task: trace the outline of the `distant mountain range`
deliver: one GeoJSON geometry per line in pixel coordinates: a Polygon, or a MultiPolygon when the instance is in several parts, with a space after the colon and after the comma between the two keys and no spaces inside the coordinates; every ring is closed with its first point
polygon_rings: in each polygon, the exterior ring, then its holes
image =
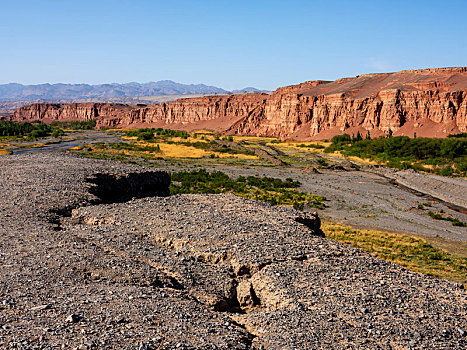
{"type": "Polygon", "coordinates": [[[235,93],[242,93],[259,92],[267,92],[264,90],[260,90],[253,87],[248,87],[238,90],[233,90],[230,92],[235,93]]]}
{"type": "MultiPolygon", "coordinates": [[[[100,98],[119,98],[141,96],[168,95],[216,94],[227,94],[232,92],[214,86],[210,86],[202,84],[182,84],[167,80],[145,83],[138,83],[134,82],[122,84],[115,83],[109,84],[92,85],[86,84],[63,84],[61,83],[55,84],[23,85],[18,83],[0,84],[0,101],[58,100],[100,98]]],[[[233,91],[233,93],[258,92],[261,90],[250,87],[233,91]]]]}

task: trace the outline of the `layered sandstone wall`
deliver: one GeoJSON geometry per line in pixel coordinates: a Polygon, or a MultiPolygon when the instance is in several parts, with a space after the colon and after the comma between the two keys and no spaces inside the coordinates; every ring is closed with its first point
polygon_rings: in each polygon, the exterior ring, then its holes
{"type": "Polygon", "coordinates": [[[122,127],[150,125],[195,129],[202,122],[210,122],[210,126],[221,125],[221,130],[228,133],[275,136],[285,138],[296,136],[302,139],[317,138],[321,135],[332,133],[336,134],[348,131],[369,131],[376,134],[391,131],[411,136],[418,131],[440,136],[467,131],[467,68],[459,68],[419,70],[380,74],[371,74],[329,82],[323,81],[313,81],[277,89],[272,95],[256,94],[213,96],[185,99],[157,105],[85,104],[35,104],[18,109],[12,116],[12,121],[41,120],[47,122],[59,120],[81,120],[98,119],[98,127],[122,127]]]}
{"type": "Polygon", "coordinates": [[[409,124],[415,129],[422,126],[427,119],[445,128],[445,134],[467,131],[467,110],[466,91],[449,92],[429,91],[403,92],[399,90],[383,90],[375,96],[358,99],[347,97],[343,94],[312,96],[305,96],[297,94],[274,95],[266,101],[261,117],[249,117],[232,127],[233,133],[260,134],[283,137],[287,137],[299,130],[303,130],[302,137],[313,137],[324,131],[332,129],[344,132],[348,129],[359,128],[371,131],[378,130],[384,132],[392,131],[396,132],[402,127],[409,124]]]}

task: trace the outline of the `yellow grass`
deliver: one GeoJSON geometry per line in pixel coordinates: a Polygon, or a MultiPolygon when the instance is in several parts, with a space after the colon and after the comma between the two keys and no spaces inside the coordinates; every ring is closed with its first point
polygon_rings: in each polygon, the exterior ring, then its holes
{"type": "Polygon", "coordinates": [[[215,152],[211,152],[214,153],[216,157],[223,158],[232,158],[248,160],[259,160],[259,157],[255,156],[256,155],[238,154],[221,153],[215,152]]]}
{"type": "Polygon", "coordinates": [[[249,160],[256,160],[259,158],[253,155],[237,154],[232,154],[224,153],[209,151],[190,146],[178,144],[158,143],[163,157],[180,158],[199,158],[208,157],[212,155],[219,158],[233,158],[249,160]]]}
{"type": "Polygon", "coordinates": [[[301,148],[303,148],[298,146],[302,145],[308,146],[311,145],[321,145],[325,147],[327,147],[332,144],[331,143],[331,142],[314,141],[310,142],[293,142],[283,141],[285,142],[269,143],[267,144],[271,146],[278,145],[276,146],[292,147],[296,147],[301,148]]]}
{"type": "Polygon", "coordinates": [[[367,164],[376,165],[381,163],[377,161],[363,158],[361,158],[354,156],[347,156],[346,159],[353,161],[362,163],[367,164]]]}
{"type": "Polygon", "coordinates": [[[386,163],[386,162],[377,161],[375,160],[371,160],[368,158],[362,158],[355,156],[347,156],[343,155],[340,151],[334,151],[336,152],[328,153],[328,154],[335,157],[342,158],[349,160],[366,164],[379,165],[386,163]]]}
{"type": "Polygon", "coordinates": [[[0,155],[8,155],[12,154],[12,152],[8,150],[1,148],[0,149],[0,155]]]}
{"type": "Polygon", "coordinates": [[[126,136],[121,136],[121,139],[124,140],[132,140],[136,141],[137,139],[137,137],[136,136],[132,137],[126,136]]]}
{"type": "Polygon", "coordinates": [[[46,147],[46,145],[42,143],[37,143],[30,146],[32,148],[46,147]]]}
{"type": "Polygon", "coordinates": [[[213,152],[208,152],[202,149],[197,148],[190,146],[188,146],[177,144],[158,143],[163,156],[175,158],[200,158],[209,156],[213,152]]]}
{"type": "MultiPolygon", "coordinates": [[[[108,149],[97,149],[91,145],[82,145],[70,148],[70,150],[75,151],[83,150],[84,148],[88,148],[92,152],[98,152],[110,154],[119,154],[138,157],[145,155],[151,158],[184,158],[193,159],[209,157],[213,157],[223,159],[228,158],[232,158],[246,160],[256,160],[260,159],[256,155],[234,154],[212,151],[201,149],[196,147],[178,143],[152,142],[139,141],[134,143],[135,144],[143,147],[146,146],[154,147],[159,146],[161,152],[155,152],[140,150],[108,149]]],[[[174,142],[180,138],[171,138],[174,142]]],[[[188,141],[186,139],[182,139],[183,143],[188,141]]],[[[136,138],[126,138],[133,140],[136,138]]],[[[195,141],[199,141],[201,140],[193,139],[195,141]]]]}
{"type": "Polygon", "coordinates": [[[250,136],[233,136],[233,138],[234,142],[247,141],[271,141],[276,139],[272,137],[268,137],[250,136]]]}
{"type": "Polygon", "coordinates": [[[343,243],[349,244],[373,254],[383,259],[400,265],[417,272],[465,284],[467,284],[467,255],[465,251],[462,252],[450,253],[443,249],[437,248],[424,239],[406,234],[401,234],[391,233],[373,230],[364,230],[354,229],[348,226],[324,221],[321,228],[327,237],[343,243]]]}

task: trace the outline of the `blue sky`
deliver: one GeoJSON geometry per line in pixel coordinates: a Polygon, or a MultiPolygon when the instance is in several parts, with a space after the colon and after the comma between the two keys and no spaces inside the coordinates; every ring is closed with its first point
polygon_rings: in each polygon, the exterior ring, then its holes
{"type": "Polygon", "coordinates": [[[467,66],[467,1],[396,0],[374,1],[253,1],[204,1],[82,0],[40,1],[2,0],[0,16],[0,83],[17,82],[25,84],[50,83],[75,83],[144,82],[168,79],[183,83],[203,83],[230,89],[252,86],[265,89],[317,79],[329,80],[366,73],[430,67],[467,66]]]}

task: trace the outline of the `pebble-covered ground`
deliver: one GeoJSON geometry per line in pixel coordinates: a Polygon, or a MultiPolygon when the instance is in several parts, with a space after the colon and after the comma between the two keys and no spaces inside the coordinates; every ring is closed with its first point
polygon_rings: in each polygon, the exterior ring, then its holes
{"type": "Polygon", "coordinates": [[[191,195],[139,198],[147,191],[165,193],[166,179],[164,174],[139,167],[51,153],[32,153],[0,158],[0,339],[0,348],[29,349],[317,349],[461,349],[467,347],[467,299],[465,291],[448,282],[421,275],[376,258],[360,250],[320,237],[316,226],[319,220],[312,216],[305,218],[298,212],[228,195],[191,195]]]}
{"type": "MultiPolygon", "coordinates": [[[[224,166],[216,168],[234,177],[241,176],[266,176],[284,179],[290,177],[303,183],[299,190],[325,196],[327,200],[325,209],[319,211],[320,217],[342,223],[352,227],[413,234],[425,237],[434,237],[438,236],[457,241],[467,242],[467,227],[455,227],[448,221],[432,219],[428,214],[429,211],[442,212],[444,216],[450,216],[458,219],[462,222],[467,223],[467,215],[465,211],[461,212],[451,209],[449,204],[437,199],[402,188],[391,183],[390,179],[401,180],[405,186],[422,191],[422,182],[427,186],[425,193],[431,192],[439,198],[449,200],[453,194],[447,195],[445,184],[455,180],[456,186],[452,189],[460,198],[467,190],[467,179],[446,179],[444,185],[434,189],[430,186],[435,186],[440,182],[439,177],[422,174],[413,174],[409,172],[394,172],[389,169],[385,169],[362,171],[351,170],[343,171],[335,171],[320,169],[320,173],[308,173],[299,168],[287,167],[266,168],[266,167],[249,168],[229,167],[224,166]],[[437,182],[433,185],[430,178],[436,178],[437,182]]],[[[174,167],[170,171],[178,171],[174,167]]]]}

